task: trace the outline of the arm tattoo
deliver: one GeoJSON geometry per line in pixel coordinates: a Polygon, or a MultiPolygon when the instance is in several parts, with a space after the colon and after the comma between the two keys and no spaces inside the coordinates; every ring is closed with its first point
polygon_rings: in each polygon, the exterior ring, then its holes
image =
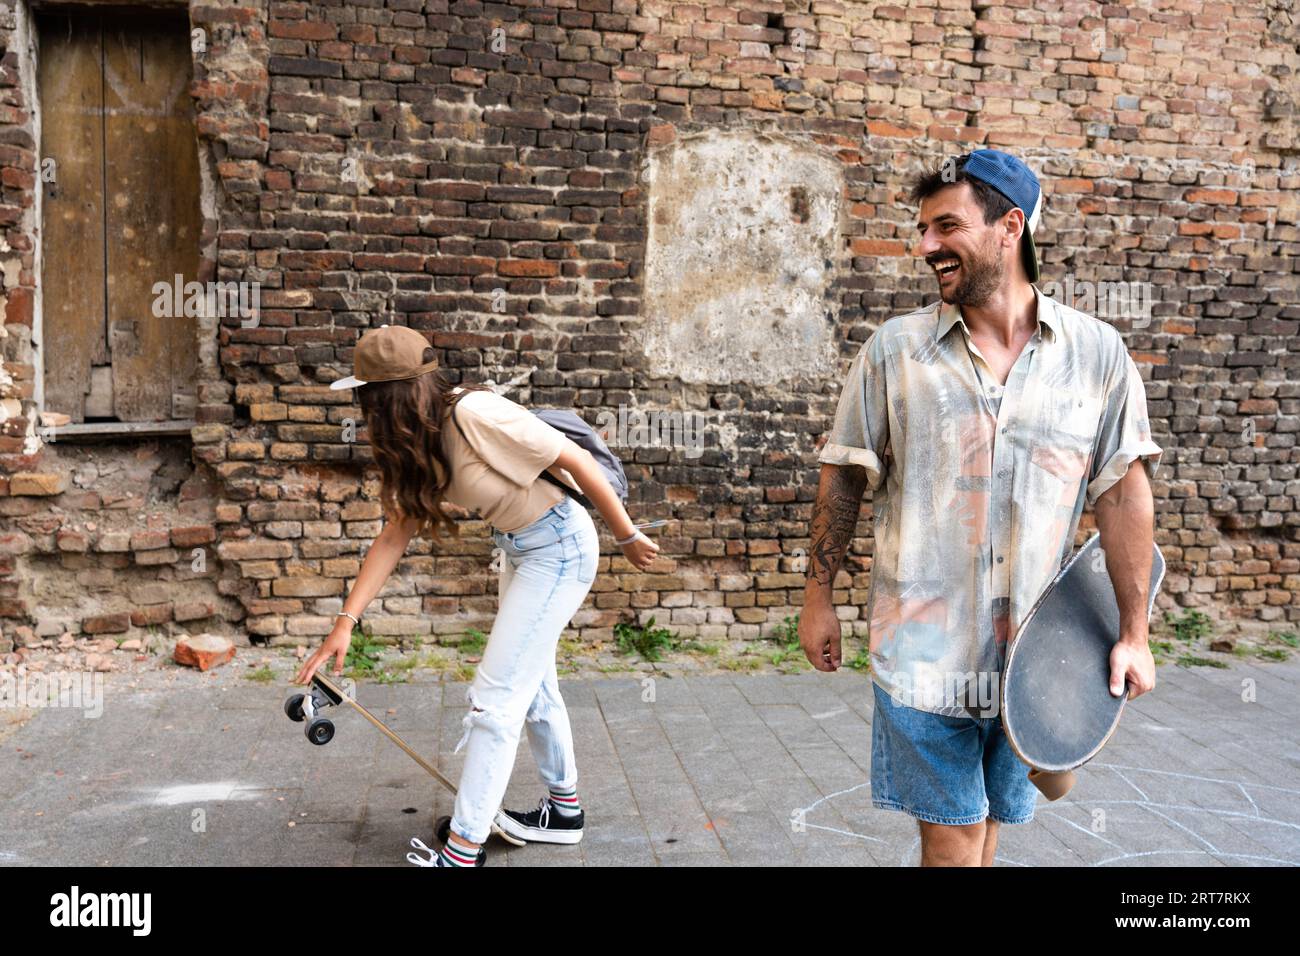
{"type": "Polygon", "coordinates": [[[811,553],[807,577],[830,588],[856,527],[866,480],[865,471],[859,467],[831,467],[814,506],[811,527],[811,553]]]}

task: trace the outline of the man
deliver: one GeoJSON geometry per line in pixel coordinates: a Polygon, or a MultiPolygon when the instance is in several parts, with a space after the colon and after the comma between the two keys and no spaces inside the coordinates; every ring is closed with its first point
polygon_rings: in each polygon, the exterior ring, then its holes
{"type": "Polygon", "coordinates": [[[832,584],[854,532],[864,489],[873,490],[874,542],[868,615],[873,686],[872,795],[875,806],[907,812],[919,820],[923,865],[992,865],[1000,825],[1032,820],[1036,792],[1003,732],[995,701],[1008,641],[1069,554],[1085,499],[1093,508],[1121,616],[1121,637],[1111,656],[1111,693],[1135,697],[1155,686],[1154,662],[1147,644],[1147,607],[1153,533],[1153,502],[1149,483],[1163,451],[1151,441],[1143,385],[1116,329],[1043,295],[1031,284],[1040,275],[1032,236],[1042,204],[1036,176],[1013,155],[982,149],[916,180],[911,199],[919,204],[917,253],[935,273],[942,302],[887,321],[867,340],[851,365],[831,433],[819,457],[822,467],[811,529],[811,558],[799,631],[803,651],[818,670],[833,671],[841,664],[840,624],[832,602],[832,584]]]}

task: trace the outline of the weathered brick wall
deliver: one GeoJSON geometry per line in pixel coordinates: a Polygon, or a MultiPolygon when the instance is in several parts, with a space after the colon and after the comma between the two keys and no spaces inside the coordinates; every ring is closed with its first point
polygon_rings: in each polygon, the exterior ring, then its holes
{"type": "MultiPolygon", "coordinates": [[[[72,603],[43,613],[94,630],[124,631],[148,621],[218,628],[217,617],[258,639],[291,640],[325,633],[380,519],[366,443],[344,440],[354,395],[329,391],[361,330],[391,319],[426,331],[454,378],[524,382],[510,398],[599,414],[624,408],[693,410],[704,418],[706,449],[698,458],[660,447],[622,447],[637,516],[669,517],[659,574],[634,574],[613,548],[575,625],[591,639],[638,612],[704,637],[753,637],[798,607],[819,446],[852,354],[881,321],[934,298],[933,278],[908,255],[915,214],[902,197],[910,174],[979,144],[1015,150],[1038,170],[1049,200],[1037,237],[1046,281],[1150,283],[1156,297],[1150,321],[1117,320],[1146,380],[1156,439],[1167,451],[1157,491],[1158,537],[1171,566],[1162,601],[1259,622],[1300,621],[1300,336],[1300,145],[1296,125],[1300,32],[1291,0],[1231,5],[1184,0],[1160,8],[1084,3],[657,2],[578,0],[511,3],[341,2],[193,3],[190,20],[212,36],[195,60],[198,143],[216,169],[207,266],[218,278],[261,282],[263,313],[256,329],[225,319],[201,394],[189,475],[136,519],[157,524],[121,538],[84,528],[97,492],[66,486],[67,451],[32,435],[31,365],[34,144],[10,11],[0,23],[0,221],[6,298],[4,484],[0,507],[0,614],[15,623],[41,620],[32,577],[65,571],[99,584],[95,615],[72,603]],[[645,356],[647,282],[673,302],[672,278],[645,274],[655,180],[642,174],[651,161],[721,129],[830,156],[843,183],[823,300],[832,338],[831,370],[783,368],[776,382],[732,380],[720,360],[687,381],[645,356]],[[171,583],[211,590],[211,599],[167,600],[171,583]],[[206,571],[190,570],[192,548],[213,549],[206,571]],[[163,583],[121,587],[128,570],[163,583]]],[[[488,620],[496,605],[482,525],[466,522],[463,541],[435,550],[418,541],[367,616],[379,634],[454,635],[488,620]]],[[[859,632],[871,558],[867,508],[837,603],[859,632]]],[[[745,269],[746,209],[715,210],[729,266],[745,269]]],[[[683,307],[709,304],[707,283],[683,307]]]]}

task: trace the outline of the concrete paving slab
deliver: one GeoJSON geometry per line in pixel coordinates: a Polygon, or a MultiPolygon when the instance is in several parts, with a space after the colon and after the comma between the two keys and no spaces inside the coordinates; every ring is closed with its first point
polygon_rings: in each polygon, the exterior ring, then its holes
{"type": "MultiPolygon", "coordinates": [[[[42,708],[0,744],[0,865],[406,865],[411,836],[431,842],[434,819],[452,811],[453,798],[354,711],[334,708],[335,740],[314,747],[280,709],[288,687],[217,680],[208,675],[170,673],[152,684],[135,674],[130,685],[106,675],[103,712],[89,720],[76,708],[42,708]]],[[[671,676],[647,670],[632,677],[562,680],[580,766],[580,795],[590,823],[577,847],[490,845],[490,866],[916,865],[920,857],[915,820],[872,807],[869,781],[872,696],[869,677],[847,670],[836,674],[671,676]]],[[[1039,801],[1033,823],[1001,827],[997,863],[1017,866],[1300,865],[1300,661],[1271,664],[1241,662],[1226,670],[1163,666],[1156,692],[1129,704],[1118,732],[1062,802],[1039,801]]],[[[454,754],[466,708],[464,684],[429,682],[360,685],[359,699],[453,780],[457,780],[465,753],[454,754]]],[[[507,807],[530,810],[544,793],[524,732],[506,798],[507,807]]]]}

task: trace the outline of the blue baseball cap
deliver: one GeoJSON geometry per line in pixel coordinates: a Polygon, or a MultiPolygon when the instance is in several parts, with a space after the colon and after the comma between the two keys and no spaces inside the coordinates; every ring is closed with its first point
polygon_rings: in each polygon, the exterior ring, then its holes
{"type": "Polygon", "coordinates": [[[1021,250],[1025,268],[1031,282],[1038,281],[1040,273],[1032,234],[1039,222],[1042,206],[1042,191],[1037,178],[1030,168],[1017,157],[997,150],[981,149],[969,153],[964,160],[963,170],[967,177],[979,180],[995,189],[1021,210],[1026,217],[1026,227],[1022,236],[1021,250]]]}

